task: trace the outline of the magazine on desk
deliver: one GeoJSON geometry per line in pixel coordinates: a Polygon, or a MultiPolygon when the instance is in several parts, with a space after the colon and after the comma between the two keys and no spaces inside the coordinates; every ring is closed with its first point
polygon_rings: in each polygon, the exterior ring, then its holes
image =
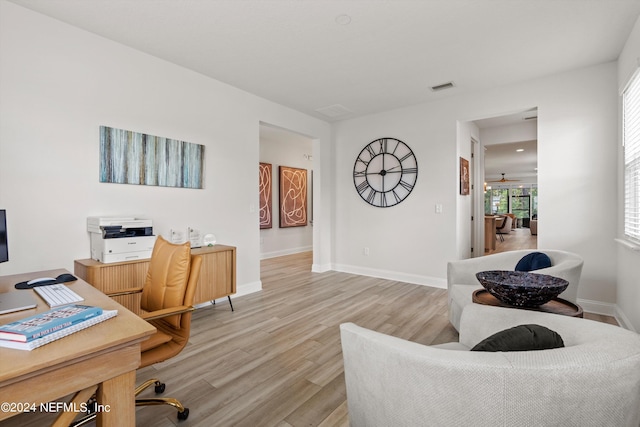
{"type": "Polygon", "coordinates": [[[31,350],[87,328],[116,316],[119,312],[116,310],[101,310],[101,314],[89,318],[75,323],[71,325],[47,334],[38,338],[25,342],[16,341],[10,340],[0,339],[0,347],[10,348],[24,350],[31,350]]]}
{"type": "Polygon", "coordinates": [[[23,342],[28,342],[32,340],[37,339],[65,328],[79,322],[84,321],[102,314],[102,308],[83,305],[69,305],[56,308],[0,326],[0,340],[7,340],[23,342]]]}

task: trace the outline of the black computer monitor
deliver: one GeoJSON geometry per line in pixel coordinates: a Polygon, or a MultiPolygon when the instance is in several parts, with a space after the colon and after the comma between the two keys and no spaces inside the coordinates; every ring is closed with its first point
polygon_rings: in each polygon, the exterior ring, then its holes
{"type": "Polygon", "coordinates": [[[0,262],[6,262],[9,260],[8,255],[7,230],[6,219],[6,210],[0,208],[0,262]]]}

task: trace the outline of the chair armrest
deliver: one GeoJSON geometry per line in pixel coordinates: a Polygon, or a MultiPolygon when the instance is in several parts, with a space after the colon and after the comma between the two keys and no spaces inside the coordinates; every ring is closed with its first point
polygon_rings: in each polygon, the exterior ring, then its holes
{"type": "Polygon", "coordinates": [[[176,306],[178,307],[173,307],[140,314],[140,317],[147,321],[179,314],[190,312],[196,309],[192,306],[176,306]]]}
{"type": "Polygon", "coordinates": [[[531,252],[530,250],[517,250],[473,258],[452,261],[448,262],[447,269],[447,282],[449,290],[453,284],[464,284],[481,286],[475,275],[478,272],[488,270],[514,270],[517,263],[524,255],[531,252]]]}
{"type": "Polygon", "coordinates": [[[132,294],[141,293],[143,288],[142,287],[139,287],[135,288],[129,288],[117,291],[118,292],[105,292],[106,295],[110,297],[128,295],[132,294]]]}

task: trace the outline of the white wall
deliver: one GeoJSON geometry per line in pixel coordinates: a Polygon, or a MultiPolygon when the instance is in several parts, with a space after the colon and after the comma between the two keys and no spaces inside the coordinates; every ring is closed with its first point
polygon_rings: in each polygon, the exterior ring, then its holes
{"type": "Polygon", "coordinates": [[[546,220],[540,224],[539,247],[573,251],[584,257],[585,264],[579,297],[592,308],[611,311],[615,300],[615,222],[610,220],[616,201],[616,94],[616,63],[607,63],[554,76],[341,122],[335,126],[336,174],[336,205],[338,212],[335,230],[335,268],[341,270],[383,276],[440,286],[444,285],[447,260],[458,259],[463,252],[458,246],[467,242],[468,225],[461,219],[468,208],[458,195],[458,158],[469,145],[470,130],[458,135],[457,122],[502,115],[536,106],[539,112],[538,129],[538,149],[540,212],[546,220]],[[399,138],[409,145],[416,154],[419,166],[418,181],[413,193],[399,205],[384,209],[371,207],[362,201],[353,187],[352,166],[358,152],[369,142],[382,136],[399,138]],[[443,204],[443,214],[435,214],[435,203],[443,204]],[[370,256],[365,256],[361,250],[366,246],[370,247],[370,256]]]}
{"type": "Polygon", "coordinates": [[[458,182],[455,173],[458,160],[455,137],[456,131],[456,122],[442,122],[442,114],[432,114],[434,104],[430,104],[372,115],[338,123],[334,127],[336,158],[336,206],[337,212],[335,232],[336,247],[334,268],[338,270],[396,279],[415,283],[444,285],[446,273],[446,260],[456,256],[456,202],[458,182]],[[401,140],[411,148],[417,158],[418,168],[417,184],[410,195],[400,204],[387,208],[375,208],[361,199],[354,187],[353,178],[353,167],[356,158],[365,145],[380,137],[392,137],[401,140]],[[443,214],[435,214],[435,204],[442,204],[443,214]],[[364,247],[369,247],[369,256],[364,254],[364,247]]]}
{"type": "MultiPolygon", "coordinates": [[[[619,244],[617,248],[617,271],[618,275],[617,292],[617,317],[629,328],[640,332],[640,285],[638,265],[640,265],[640,248],[636,247],[635,251],[625,245],[619,244]]],[[[619,58],[618,65],[618,79],[620,94],[631,77],[637,70],[640,64],[640,18],[639,18],[619,58]]],[[[618,236],[622,239],[624,235],[623,229],[624,199],[622,189],[618,192],[619,198],[617,205],[618,217],[618,236]]],[[[623,189],[623,177],[622,148],[620,142],[619,146],[619,188],[623,189]]]]}
{"type": "Polygon", "coordinates": [[[260,162],[270,163],[272,167],[272,229],[260,229],[260,240],[261,258],[269,258],[312,250],[313,234],[311,210],[313,157],[312,152],[312,140],[302,136],[288,132],[279,132],[275,138],[268,134],[261,133],[260,142],[260,162]],[[279,228],[279,166],[293,167],[307,170],[307,202],[308,221],[306,226],[283,228],[279,228]]]}
{"type": "MultiPolygon", "coordinates": [[[[217,235],[217,242],[237,246],[237,276],[239,293],[260,289],[259,261],[260,257],[257,203],[258,198],[259,126],[261,121],[314,137],[313,150],[316,155],[315,178],[321,183],[314,195],[317,205],[322,204],[314,230],[318,242],[331,247],[330,219],[332,178],[330,161],[330,125],[193,72],[1,0],[0,6],[0,206],[7,209],[10,261],[0,265],[1,275],[56,268],[73,269],[73,259],[89,258],[89,240],[86,228],[86,217],[98,215],[134,215],[153,219],[155,233],[166,235],[171,228],[193,227],[217,235]],[[200,190],[98,183],[99,128],[101,124],[205,145],[205,188],[200,190]]],[[[314,265],[329,265],[330,251],[321,248],[314,252],[314,265]]]]}

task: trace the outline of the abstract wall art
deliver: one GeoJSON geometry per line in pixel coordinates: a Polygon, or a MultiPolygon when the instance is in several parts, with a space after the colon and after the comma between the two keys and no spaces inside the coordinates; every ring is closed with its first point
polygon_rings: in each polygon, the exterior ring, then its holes
{"type": "Polygon", "coordinates": [[[260,229],[265,229],[272,228],[272,165],[268,163],[259,163],[259,219],[260,229]]]}
{"type": "Polygon", "coordinates": [[[307,170],[284,166],[279,166],[279,186],[280,228],[303,226],[307,226],[307,170]]]}
{"type": "Polygon", "coordinates": [[[460,195],[469,195],[470,185],[470,176],[469,161],[461,157],[460,158],[460,195]]]}
{"type": "Polygon", "coordinates": [[[203,189],[203,177],[204,167],[204,145],[197,144],[125,130],[100,126],[100,182],[175,187],[203,189]]]}

